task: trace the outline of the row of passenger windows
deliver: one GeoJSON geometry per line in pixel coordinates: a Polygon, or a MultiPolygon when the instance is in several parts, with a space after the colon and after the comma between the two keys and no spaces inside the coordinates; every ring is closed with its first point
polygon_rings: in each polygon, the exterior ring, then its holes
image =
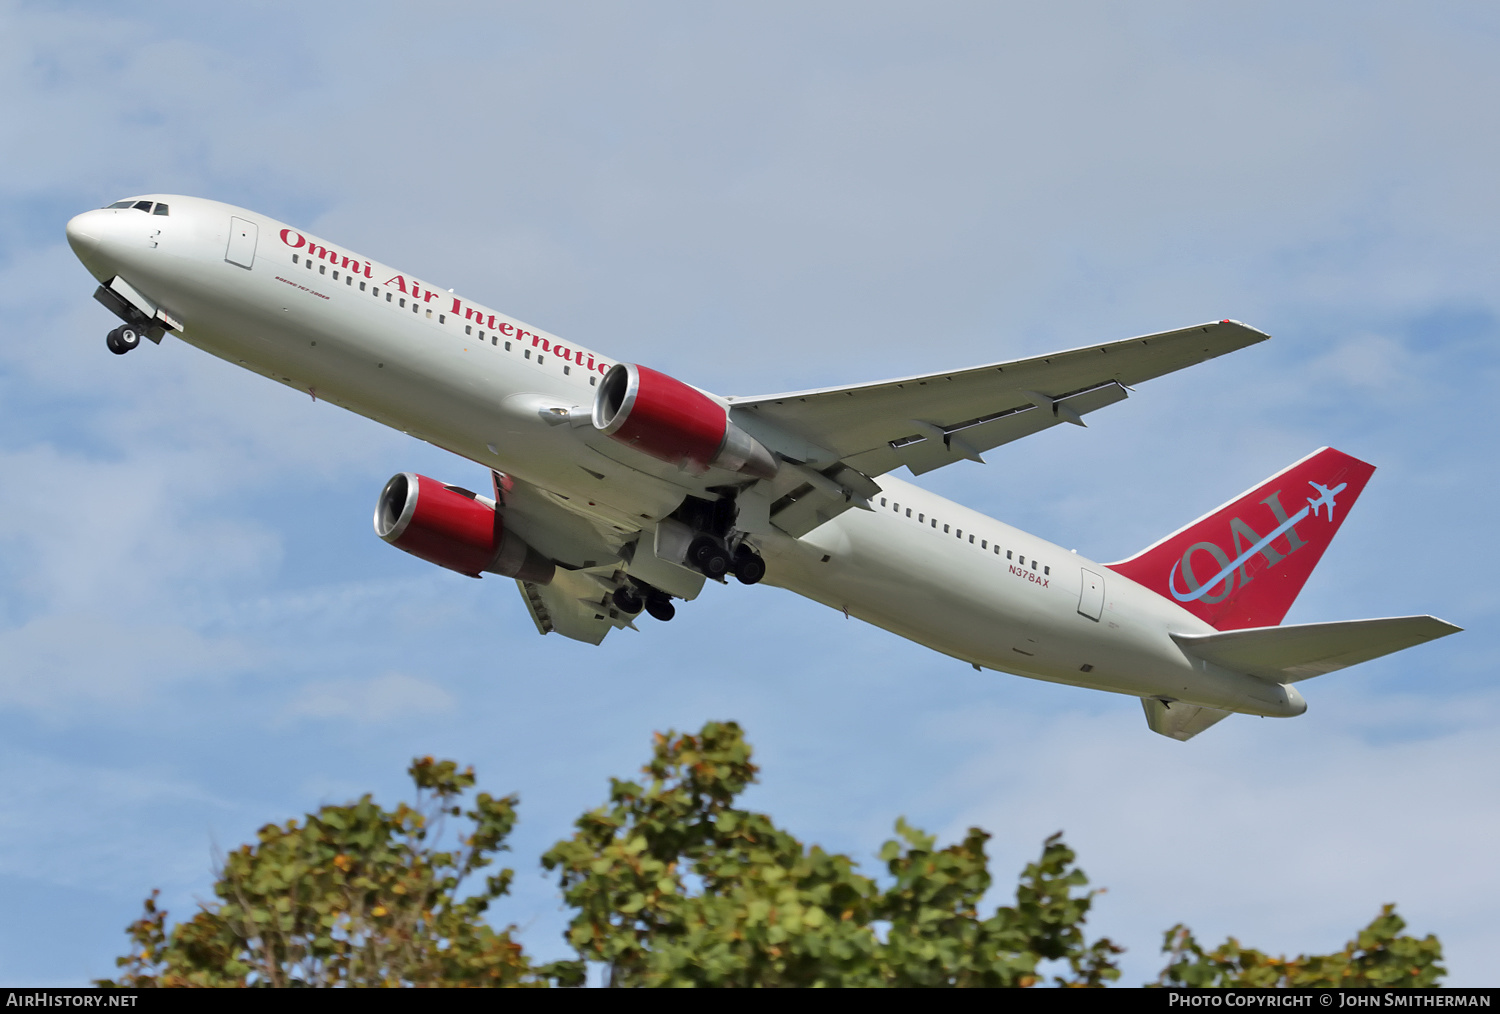
{"type": "Polygon", "coordinates": [[[116,202],[107,206],[105,210],[132,208],[160,216],[169,216],[169,207],[166,203],[156,202],[153,206],[153,202],[144,200],[140,201],[125,200],[116,202]]]}
{"type": "MultiPolygon", "coordinates": [[[[502,340],[502,336],[495,332],[489,332],[488,339],[492,346],[499,347],[503,344],[504,351],[512,351],[512,341],[508,339],[502,340]]],[[[477,334],[478,341],[482,343],[487,340],[487,332],[481,328],[477,334]]],[[[525,359],[531,360],[533,350],[525,347],[523,342],[523,355],[525,359]]],[[[539,351],[534,359],[538,365],[545,362],[546,356],[539,351]]],[[[465,335],[474,335],[474,324],[465,325],[465,335]]],[[[591,372],[589,380],[590,386],[596,386],[598,377],[591,372]]],[[[571,375],[571,365],[564,364],[562,368],[564,375],[571,375]]]]}
{"type": "MultiPolygon", "coordinates": [[[[993,545],[986,539],[979,539],[973,532],[967,535],[967,542],[984,550],[992,550],[995,555],[1001,555],[1002,548],[997,542],[993,545]]],[[[1013,550],[1004,550],[1005,560],[1013,561],[1022,568],[1029,566],[1026,558],[1023,554],[1017,558],[1013,550]]],[[[940,526],[937,517],[928,518],[924,512],[918,512],[915,516],[915,520],[922,524],[929,524],[934,530],[940,526]]],[[[954,529],[948,524],[941,524],[942,533],[952,533],[961,541],[966,538],[963,529],[954,529]]],[[[892,502],[888,503],[888,498],[882,497],[879,504],[883,507],[889,506],[899,515],[903,510],[899,503],[892,502]]],[[[1031,570],[1038,571],[1040,562],[1033,558],[1029,565],[1031,570]]],[[[904,510],[905,517],[913,518],[913,509],[909,507],[904,510]]],[[[1044,566],[1039,569],[1044,575],[1050,575],[1050,566],[1044,566]]]]}
{"type": "MultiPolygon", "coordinates": [[[[406,308],[409,299],[386,290],[384,300],[402,309],[406,308]]],[[[361,278],[358,282],[358,291],[370,291],[375,298],[380,299],[381,287],[369,284],[361,278]]],[[[298,254],[292,253],[292,263],[297,264],[302,260],[310,271],[315,266],[313,257],[301,258],[298,254]]],[[[357,276],[345,270],[343,274],[346,286],[353,287],[357,276]]],[[[421,312],[425,307],[419,301],[411,299],[411,309],[414,314],[421,312]]],[[[329,265],[320,263],[316,265],[319,274],[329,275],[329,265]]],[[[492,346],[499,347],[500,335],[493,333],[489,336],[492,346]]],[[[336,282],[341,278],[339,268],[332,268],[331,279],[336,282]]],[[[437,318],[438,324],[445,324],[447,313],[438,312],[437,318]]],[[[545,362],[546,356],[538,352],[535,359],[539,366],[545,362]]],[[[590,386],[596,386],[598,377],[591,372],[589,380],[590,386]]],[[[465,334],[472,336],[474,332],[474,325],[465,325],[465,334]]],[[[524,359],[532,360],[532,349],[524,349],[524,359]]],[[[571,375],[571,365],[563,364],[563,375],[571,375]]],[[[477,337],[482,344],[486,338],[486,332],[481,329],[477,337]]],[[[431,308],[426,308],[425,316],[430,319],[435,315],[431,308]]],[[[504,341],[504,351],[511,351],[511,341],[504,341]]]]}

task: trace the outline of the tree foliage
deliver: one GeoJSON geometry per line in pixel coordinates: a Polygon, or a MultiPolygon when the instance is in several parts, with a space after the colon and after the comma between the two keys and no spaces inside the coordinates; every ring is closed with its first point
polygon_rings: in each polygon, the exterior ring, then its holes
{"type": "Polygon", "coordinates": [[[574,963],[533,970],[509,929],[496,932],[482,918],[490,903],[507,893],[514,871],[505,868],[486,877],[481,889],[463,898],[458,892],[467,879],[490,866],[514,825],[516,799],[480,793],[466,812],[458,800],[474,783],[473,770],[429,758],[415,760],[409,771],[417,788],[417,803],[386,811],[367,796],[346,806],[326,806],[303,821],[262,827],[256,845],[244,845],[226,858],[214,889],[216,900],[170,931],[153,892],[142,917],[128,928],[134,951],[116,962],[123,970],[118,979],[100,984],[137,988],[160,986],[299,986],[544,985],[550,980],[581,982],[582,968],[574,963]],[[463,817],[468,823],[454,851],[436,849],[446,819],[463,817]]]}
{"type": "Polygon", "coordinates": [[[1166,932],[1163,949],[1170,961],[1159,977],[1158,985],[1197,987],[1369,987],[1390,988],[1435,986],[1443,974],[1441,943],[1433,934],[1421,939],[1400,934],[1406,924],[1391,905],[1385,905],[1378,916],[1338,953],[1318,956],[1272,957],[1260,951],[1242,947],[1233,936],[1213,951],[1205,952],[1187,928],[1179,924],[1166,932]]]}
{"type": "MultiPolygon", "coordinates": [[[[488,872],[516,822],[516,798],[477,793],[466,810],[462,800],[475,785],[473,770],[425,757],[412,763],[417,803],[384,810],[368,796],[282,825],[269,825],[223,861],[212,901],[171,929],[154,893],[128,931],[133,946],[112,986],[525,986],[582,984],[584,962],[600,963],[618,986],[1033,986],[1101,986],[1118,978],[1118,947],[1107,939],[1088,940],[1083,927],[1096,895],[1058,834],[1021,873],[1012,903],[981,911],[992,885],[982,829],[945,848],[903,820],[879,852],[883,876],[865,876],[849,856],[805,845],[766,816],[734,805],[758,773],[738,725],[710,722],[697,735],[659,734],[640,781],[612,780],[607,804],[580,817],[574,833],[542,856],[575,913],[566,935],[581,960],[533,966],[509,928],[497,931],[484,920],[491,904],[508,893],[513,871],[488,872]],[[457,848],[441,850],[446,822],[458,820],[457,848]]],[[[1158,986],[1428,986],[1444,974],[1438,939],[1403,936],[1404,923],[1389,906],[1341,952],[1324,956],[1270,957],[1230,939],[1209,953],[1179,924],[1165,935],[1167,962],[1158,986]]]]}
{"type": "Polygon", "coordinates": [[[937,850],[934,839],[900,821],[897,839],[886,843],[880,854],[892,882],[886,888],[857,872],[850,857],[805,846],[766,816],[733,806],[757,772],[738,725],[710,723],[697,735],[658,735],[645,784],[613,780],[608,804],[581,817],[575,834],[542,857],[546,868],[560,871],[566,901],[577,910],[568,938],[583,958],[607,965],[615,985],[912,986],[1016,986],[1036,983],[1041,960],[1067,961],[1070,972],[1058,984],[1098,985],[1119,975],[1110,958],[1120,950],[1105,939],[1087,945],[1081,928],[1093,898],[1070,850],[1055,837],[1023,873],[1014,904],[981,917],[978,904],[992,883],[983,846],[989,835],[975,828],[959,844],[937,850]]]}

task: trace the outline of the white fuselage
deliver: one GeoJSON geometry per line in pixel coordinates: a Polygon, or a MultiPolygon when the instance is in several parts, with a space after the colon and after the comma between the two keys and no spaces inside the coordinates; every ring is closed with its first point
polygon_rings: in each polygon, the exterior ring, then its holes
{"type": "MultiPolygon", "coordinates": [[[[688,475],[584,427],[559,423],[547,410],[588,407],[610,359],[259,214],[201,199],[161,195],[171,214],[157,217],[132,209],[90,211],[69,223],[69,240],[92,274],[104,284],[117,276],[182,324],[179,337],[200,349],[567,498],[569,507],[617,528],[649,528],[695,491],[688,475]],[[249,255],[233,253],[231,219],[254,226],[249,255]],[[225,248],[250,266],[227,261],[225,248]]],[[[970,664],[1044,680],[1253,714],[1293,715],[1306,707],[1295,691],[1185,656],[1169,634],[1211,633],[1212,628],[1182,608],[1091,561],[886,474],[871,511],[849,510],[797,540],[778,532],[756,537],[767,564],[767,580],[970,664]]]]}

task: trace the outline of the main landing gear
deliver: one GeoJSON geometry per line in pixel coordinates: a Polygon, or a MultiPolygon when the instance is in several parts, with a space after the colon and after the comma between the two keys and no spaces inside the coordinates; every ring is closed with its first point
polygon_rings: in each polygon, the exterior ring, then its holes
{"type": "Polygon", "coordinates": [[[670,621],[675,615],[675,608],[669,595],[657,589],[642,585],[624,585],[613,592],[612,598],[613,604],[623,612],[634,615],[639,613],[643,608],[652,617],[662,622],[670,621]]]}
{"type": "Polygon", "coordinates": [[[762,558],[746,545],[740,544],[732,555],[720,541],[709,535],[700,535],[689,545],[687,560],[709,578],[720,581],[730,572],[743,584],[752,585],[759,582],[765,575],[766,567],[762,558]]]}
{"type": "Polygon", "coordinates": [[[108,332],[106,339],[107,348],[116,355],[122,355],[136,348],[140,345],[143,332],[140,328],[130,324],[124,324],[108,332]]]}

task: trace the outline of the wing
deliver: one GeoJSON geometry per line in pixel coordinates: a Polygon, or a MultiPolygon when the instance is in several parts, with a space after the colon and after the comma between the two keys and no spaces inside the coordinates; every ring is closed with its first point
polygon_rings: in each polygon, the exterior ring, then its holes
{"type": "Polygon", "coordinates": [[[867,474],[880,474],[904,464],[918,474],[1063,422],[1082,424],[1081,415],[1125,398],[1125,388],[1268,339],[1269,335],[1235,321],[1221,321],[1033,358],[868,384],[730,400],[737,419],[744,414],[766,420],[834,453],[839,459],[867,474]]]}
{"type": "Polygon", "coordinates": [[[615,567],[599,567],[573,571],[559,569],[551,583],[543,585],[518,580],[517,585],[539,632],[545,634],[555,632],[569,638],[598,645],[613,628],[634,627],[631,615],[623,613],[612,605],[611,595],[620,582],[620,576],[615,567]]]}
{"type": "Polygon", "coordinates": [[[729,400],[735,420],[770,447],[793,449],[788,456],[806,463],[802,469],[793,469],[771,489],[770,522],[798,537],[880,489],[870,478],[905,466],[916,475],[962,459],[982,461],[982,452],[1066,421],[1081,426],[1084,414],[1125,399],[1128,387],[1266,340],[1270,335],[1235,321],[1226,320],[1023,360],[868,384],[729,400]]]}
{"type": "Polygon", "coordinates": [[[518,579],[519,590],[540,633],[555,633],[591,644],[599,644],[612,628],[633,627],[633,615],[616,608],[612,595],[621,587],[633,587],[632,577],[688,601],[697,596],[706,578],[700,573],[659,559],[652,539],[661,539],[660,524],[646,530],[580,508],[578,503],[508,475],[492,473],[496,501],[504,505],[504,524],[532,546],[559,564],[550,583],[543,585],[518,579]]]}

